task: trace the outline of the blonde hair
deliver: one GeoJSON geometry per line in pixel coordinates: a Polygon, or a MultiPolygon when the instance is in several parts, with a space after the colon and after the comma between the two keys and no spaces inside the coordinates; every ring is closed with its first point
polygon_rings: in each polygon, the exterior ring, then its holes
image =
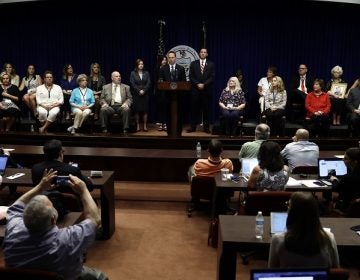
{"type": "Polygon", "coordinates": [[[334,74],[334,72],[338,72],[341,76],[343,74],[343,70],[341,66],[338,65],[334,66],[331,70],[331,74],[334,74]]]}
{"type": "Polygon", "coordinates": [[[239,81],[237,77],[230,77],[227,83],[227,85],[225,89],[226,91],[230,91],[229,83],[230,81],[234,81],[235,83],[235,92],[241,91],[241,87],[239,81]]]}

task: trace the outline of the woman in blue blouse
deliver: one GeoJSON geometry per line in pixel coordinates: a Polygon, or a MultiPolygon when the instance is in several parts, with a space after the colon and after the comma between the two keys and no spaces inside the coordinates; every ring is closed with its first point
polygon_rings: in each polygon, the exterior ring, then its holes
{"type": "Polygon", "coordinates": [[[228,81],[227,86],[222,92],[219,100],[219,104],[221,112],[225,126],[226,135],[233,137],[236,135],[237,127],[238,122],[240,118],[240,116],[244,114],[245,104],[246,104],[245,95],[240,86],[239,81],[236,77],[231,77],[228,81]]]}
{"type": "Polygon", "coordinates": [[[71,96],[69,101],[71,106],[71,110],[75,115],[74,120],[74,124],[67,129],[71,134],[75,134],[77,129],[81,127],[83,123],[91,112],[91,108],[95,105],[95,100],[93,90],[87,87],[88,79],[87,75],[83,74],[80,74],[77,79],[78,87],[72,90],[71,96]]]}

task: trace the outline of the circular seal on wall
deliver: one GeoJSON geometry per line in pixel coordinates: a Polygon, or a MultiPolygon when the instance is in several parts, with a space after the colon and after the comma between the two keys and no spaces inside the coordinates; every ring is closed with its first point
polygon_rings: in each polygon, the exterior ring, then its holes
{"type": "Polygon", "coordinates": [[[170,86],[170,89],[175,90],[176,90],[178,86],[176,82],[171,82],[169,86],[170,86]]]}
{"type": "Polygon", "coordinates": [[[191,62],[199,59],[198,53],[192,48],[188,46],[184,45],[178,45],[169,50],[175,52],[176,56],[176,63],[177,63],[185,68],[187,81],[189,81],[189,70],[190,64],[191,62]]]}

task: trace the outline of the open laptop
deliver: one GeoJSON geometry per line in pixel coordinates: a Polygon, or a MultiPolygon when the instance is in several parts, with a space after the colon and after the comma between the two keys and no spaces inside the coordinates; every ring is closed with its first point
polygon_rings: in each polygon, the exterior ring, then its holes
{"type": "Polygon", "coordinates": [[[285,268],[283,269],[255,269],[250,272],[251,276],[251,280],[328,280],[328,270],[325,268],[285,268]]]}
{"type": "Polygon", "coordinates": [[[286,212],[270,212],[270,231],[271,235],[278,233],[282,233],[286,231],[286,224],[288,213],[286,212]]]}
{"type": "Polygon", "coordinates": [[[242,158],[241,161],[241,170],[242,176],[246,177],[244,178],[249,178],[250,175],[253,169],[257,164],[258,166],[258,159],[256,158],[242,158]]]}
{"type": "Polygon", "coordinates": [[[319,158],[318,161],[318,174],[319,180],[323,182],[328,185],[328,183],[327,179],[329,179],[331,175],[332,176],[338,176],[336,177],[342,176],[347,174],[347,168],[343,160],[344,159],[336,158],[319,158]]]}
{"type": "Polygon", "coordinates": [[[4,155],[0,155],[0,175],[4,175],[7,164],[8,158],[8,156],[4,155]]]}

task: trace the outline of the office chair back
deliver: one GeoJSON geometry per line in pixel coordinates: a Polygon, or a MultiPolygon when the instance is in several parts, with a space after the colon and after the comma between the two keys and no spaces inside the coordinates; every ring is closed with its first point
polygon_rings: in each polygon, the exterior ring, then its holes
{"type": "Polygon", "coordinates": [[[271,212],[287,212],[287,202],[290,198],[293,192],[279,191],[266,191],[268,192],[249,191],[241,208],[242,209],[239,214],[250,215],[257,215],[258,211],[262,211],[263,215],[269,216],[271,212]]]}
{"type": "Polygon", "coordinates": [[[297,166],[292,170],[292,174],[318,174],[318,166],[297,166]]]}
{"type": "Polygon", "coordinates": [[[187,213],[188,217],[192,217],[192,212],[199,208],[200,204],[200,200],[206,200],[212,202],[214,190],[216,186],[215,179],[212,177],[200,176],[196,176],[192,178],[192,179],[190,187],[191,196],[191,200],[190,205],[187,210],[187,213]]]}

